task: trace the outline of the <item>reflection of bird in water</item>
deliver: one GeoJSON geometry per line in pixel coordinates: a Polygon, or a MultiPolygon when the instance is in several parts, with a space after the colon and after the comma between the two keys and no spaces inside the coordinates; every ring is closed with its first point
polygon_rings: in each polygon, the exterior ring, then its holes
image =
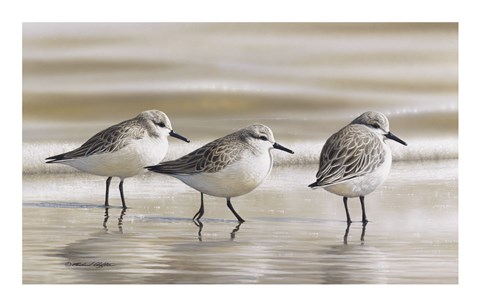
{"type": "Polygon", "coordinates": [[[148,227],[148,223],[139,222],[135,223],[136,227],[131,229],[125,234],[123,230],[123,222],[125,218],[127,209],[122,209],[118,212],[114,209],[106,207],[102,223],[102,230],[87,234],[87,238],[74,241],[56,251],[54,256],[60,256],[63,260],[65,267],[72,270],[70,274],[72,278],[70,282],[90,284],[119,283],[143,283],[148,275],[156,268],[162,269],[154,264],[157,260],[165,260],[171,247],[170,236],[159,238],[156,234],[157,228],[148,227]],[[118,231],[114,228],[118,225],[118,231]]]}
{"type": "MultiPolygon", "coordinates": [[[[123,226],[122,228],[123,222],[123,218],[126,212],[126,208],[123,208],[118,219],[118,228],[120,233],[123,233],[123,226]]],[[[107,224],[107,222],[109,218],[109,209],[107,206],[105,209],[103,224],[104,229],[107,231],[108,231],[107,224]]]]}
{"type": "MultiPolygon", "coordinates": [[[[195,220],[195,219],[193,220],[194,224],[198,227],[198,239],[199,241],[203,241],[202,238],[202,231],[204,226],[202,222],[199,220],[195,220]]],[[[239,222],[234,228],[230,234],[230,239],[232,242],[235,238],[236,237],[236,233],[239,231],[242,224],[242,222],[239,222]]]]}
{"type": "Polygon", "coordinates": [[[199,220],[193,219],[194,224],[198,227],[198,240],[201,241],[202,241],[202,235],[203,223],[199,220]]]}
{"type": "Polygon", "coordinates": [[[235,239],[236,235],[236,234],[240,229],[240,225],[241,227],[242,223],[238,223],[236,227],[232,230],[231,234],[230,234],[232,242],[235,239]]]}
{"type": "Polygon", "coordinates": [[[293,151],[282,146],[275,141],[272,130],[263,124],[255,124],[215,140],[192,152],[176,160],[164,162],[146,168],[151,171],[175,177],[191,187],[201,192],[201,207],[192,219],[199,220],[204,214],[203,193],[213,196],[227,198],[227,206],[239,222],[244,222],[240,215],[235,211],[231,203],[231,198],[243,195],[252,191],[259,186],[270,173],[273,163],[271,149],[278,149],[293,154],[293,151]]]}
{"type": "MultiPolygon", "coordinates": [[[[347,225],[344,236],[344,244],[348,244],[348,237],[351,223],[347,223],[347,225]]],[[[363,223],[362,226],[362,231],[360,239],[363,245],[364,241],[364,238],[366,230],[367,223],[363,223]]]]}
{"type": "Polygon", "coordinates": [[[120,177],[119,188],[123,207],[126,208],[123,190],[123,183],[125,178],[135,176],[145,171],[144,167],[161,161],[166,155],[168,148],[168,135],[189,142],[188,139],[174,132],[170,121],[166,114],[157,110],[149,110],[141,113],[135,117],[112,126],[96,134],[75,150],[54,156],[48,157],[46,163],[56,163],[65,164],[91,174],[108,177],[106,181],[105,206],[109,206],[109,188],[112,177],[120,177]]]}
{"type": "Polygon", "coordinates": [[[327,140],[321,151],[319,169],[316,175],[317,180],[308,186],[314,188],[318,186],[343,197],[344,206],[348,223],[352,223],[348,209],[347,199],[353,197],[359,197],[362,209],[362,223],[368,223],[364,202],[364,196],[372,192],[385,181],[389,173],[392,161],[391,148],[385,143],[386,139],[391,139],[406,146],[407,144],[389,131],[389,122],[386,116],[381,113],[369,111],[362,114],[327,140]]]}
{"type": "MultiPolygon", "coordinates": [[[[263,250],[265,246],[247,243],[233,243],[230,232],[237,233],[240,226],[235,222],[226,222],[214,223],[225,229],[225,237],[219,238],[216,233],[211,236],[215,239],[208,239],[208,234],[204,235],[203,242],[198,242],[196,237],[189,235],[179,236],[174,234],[180,227],[185,233],[191,225],[187,218],[180,222],[176,219],[166,221],[170,223],[151,224],[157,219],[139,217],[138,222],[134,223],[135,227],[124,232],[115,230],[117,212],[110,208],[106,213],[106,218],[101,217],[108,230],[102,228],[80,239],[54,250],[55,257],[59,257],[69,271],[62,282],[69,283],[101,284],[105,283],[118,284],[125,283],[129,284],[150,283],[238,283],[236,271],[247,279],[256,279],[255,273],[262,273],[265,264],[262,261],[251,263],[246,255],[255,252],[256,248],[263,250]],[[166,225],[162,231],[158,228],[161,224],[166,225]],[[236,225],[233,231],[230,227],[236,225]],[[255,269],[251,271],[253,263],[255,269]]],[[[121,227],[123,211],[119,215],[118,221],[121,227]]],[[[204,223],[207,229],[211,223],[204,223]]],[[[131,218],[136,216],[127,216],[131,218]]]]}
{"type": "Polygon", "coordinates": [[[320,258],[325,268],[320,272],[324,275],[322,278],[324,283],[333,284],[380,284],[387,283],[388,279],[388,271],[389,273],[387,258],[381,250],[365,243],[364,238],[366,230],[366,224],[362,224],[362,229],[359,243],[348,242],[348,236],[351,235],[351,225],[347,224],[343,240],[343,244],[332,246],[321,253],[320,258]]]}

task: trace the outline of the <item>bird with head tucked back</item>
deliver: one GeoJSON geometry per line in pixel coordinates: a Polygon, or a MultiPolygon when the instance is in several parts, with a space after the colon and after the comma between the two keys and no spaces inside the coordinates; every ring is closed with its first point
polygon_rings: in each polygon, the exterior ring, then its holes
{"type": "Polygon", "coordinates": [[[316,176],[316,181],[308,186],[313,188],[321,187],[332,193],[342,196],[348,224],[352,222],[348,211],[347,200],[352,197],[360,197],[362,211],[362,221],[365,225],[368,221],[365,210],[364,197],[373,191],[385,181],[391,168],[392,156],[390,147],[386,144],[386,140],[390,139],[406,146],[405,142],[390,132],[388,119],[383,113],[369,111],[360,115],[349,124],[331,136],[324,145],[320,154],[319,169],[316,176]]]}

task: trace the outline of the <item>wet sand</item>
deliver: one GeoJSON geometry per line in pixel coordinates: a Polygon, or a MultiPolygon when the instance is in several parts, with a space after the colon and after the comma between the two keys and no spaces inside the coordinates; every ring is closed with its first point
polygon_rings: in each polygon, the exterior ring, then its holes
{"type": "Polygon", "coordinates": [[[362,229],[359,199],[351,199],[349,207],[354,223],[347,229],[341,198],[321,190],[311,190],[306,187],[314,178],[316,165],[274,168],[269,178],[256,191],[231,201],[237,211],[247,222],[239,226],[223,199],[205,196],[205,212],[202,228],[193,223],[191,218],[199,208],[200,194],[175,179],[159,175],[149,174],[126,180],[124,186],[128,210],[121,209],[116,180],[111,183],[111,207],[107,211],[103,205],[104,178],[79,173],[23,175],[23,283],[32,283],[156,283],[200,283],[341,284],[422,284],[458,284],[458,173],[457,160],[394,163],[389,177],[383,186],[366,198],[367,213],[370,223],[362,229]]]}

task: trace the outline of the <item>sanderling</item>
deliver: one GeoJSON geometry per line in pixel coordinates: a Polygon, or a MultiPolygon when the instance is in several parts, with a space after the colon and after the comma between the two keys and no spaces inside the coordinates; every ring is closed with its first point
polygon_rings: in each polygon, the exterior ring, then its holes
{"type": "Polygon", "coordinates": [[[169,119],[165,113],[157,110],[149,110],[141,113],[135,117],[112,126],[96,134],[78,148],[68,152],[46,158],[46,163],[59,163],[68,165],[85,172],[101,176],[107,176],[106,185],[105,206],[108,206],[109,188],[112,177],[120,177],[119,188],[123,207],[126,208],[123,190],[123,179],[143,173],[145,166],[160,162],[166,154],[168,149],[167,135],[189,142],[187,138],[174,132],[169,119]]]}
{"type": "Polygon", "coordinates": [[[320,155],[319,169],[316,176],[318,180],[308,186],[313,188],[319,186],[335,194],[342,195],[348,223],[352,223],[346,202],[349,197],[359,197],[362,209],[362,220],[364,224],[368,222],[365,211],[364,196],[372,192],[385,181],[390,169],[392,160],[391,148],[385,143],[386,138],[394,140],[406,146],[407,144],[389,131],[389,122],[386,116],[378,112],[369,111],[364,113],[329,138],[324,145],[320,155]]]}
{"type": "Polygon", "coordinates": [[[191,187],[201,192],[202,201],[200,209],[192,219],[199,220],[204,214],[203,199],[203,193],[213,196],[226,198],[228,207],[240,223],[244,221],[234,209],[231,203],[231,198],[245,194],[255,189],[269,175],[273,163],[271,149],[275,148],[293,154],[291,150],[286,148],[275,142],[273,134],[270,128],[261,124],[255,124],[215,140],[192,152],[176,160],[164,162],[146,168],[152,171],[172,176],[180,180],[191,187]]]}

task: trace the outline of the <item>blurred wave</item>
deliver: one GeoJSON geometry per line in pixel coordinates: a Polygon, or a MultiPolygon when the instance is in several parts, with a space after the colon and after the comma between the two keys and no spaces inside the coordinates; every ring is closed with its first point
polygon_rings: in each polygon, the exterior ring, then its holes
{"type": "Polygon", "coordinates": [[[68,115],[69,120],[102,119],[119,117],[124,118],[145,109],[157,108],[175,116],[214,115],[231,117],[232,113],[246,115],[299,111],[310,112],[350,111],[356,107],[391,109],[420,106],[435,109],[457,104],[458,63],[458,46],[457,23],[201,23],[109,23],[67,23],[25,23],[23,27],[23,120],[39,120],[60,121],[68,115]]]}

